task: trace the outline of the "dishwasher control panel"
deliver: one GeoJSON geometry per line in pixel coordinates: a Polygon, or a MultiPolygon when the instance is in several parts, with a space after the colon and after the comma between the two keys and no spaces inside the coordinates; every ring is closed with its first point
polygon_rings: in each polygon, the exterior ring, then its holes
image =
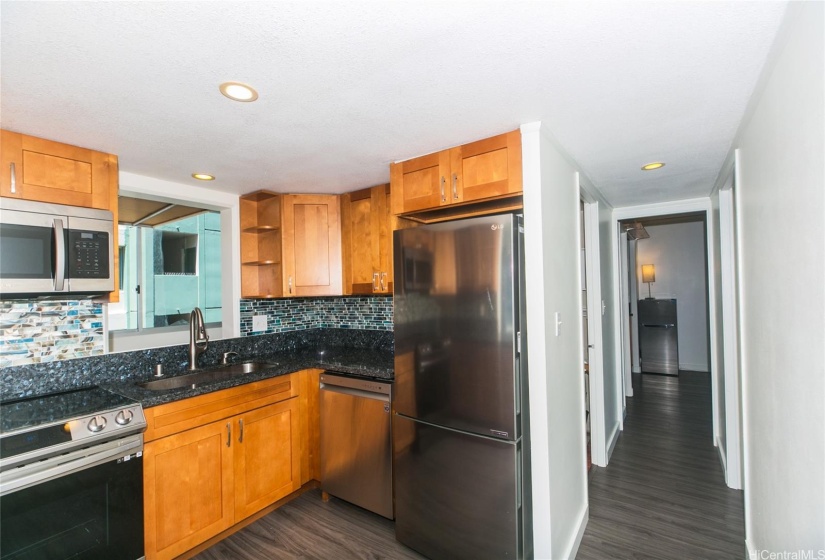
{"type": "Polygon", "coordinates": [[[339,387],[380,394],[386,396],[390,396],[392,391],[392,382],[383,382],[370,379],[357,378],[329,372],[324,372],[320,377],[321,388],[329,387],[339,387]]]}

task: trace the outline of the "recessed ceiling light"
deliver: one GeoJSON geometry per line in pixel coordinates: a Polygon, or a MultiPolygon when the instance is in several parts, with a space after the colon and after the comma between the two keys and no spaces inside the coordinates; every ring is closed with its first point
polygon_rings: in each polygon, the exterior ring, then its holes
{"type": "Polygon", "coordinates": [[[216,178],[212,175],[203,173],[192,173],[192,177],[199,180],[206,181],[211,181],[215,179],[216,178]]]}
{"type": "Polygon", "coordinates": [[[255,101],[258,97],[258,93],[251,86],[238,82],[224,82],[218,87],[223,95],[233,100],[243,102],[250,102],[255,101]]]}
{"type": "Polygon", "coordinates": [[[642,166],[641,169],[642,170],[646,171],[658,169],[665,166],[665,163],[661,162],[653,162],[642,166]]]}

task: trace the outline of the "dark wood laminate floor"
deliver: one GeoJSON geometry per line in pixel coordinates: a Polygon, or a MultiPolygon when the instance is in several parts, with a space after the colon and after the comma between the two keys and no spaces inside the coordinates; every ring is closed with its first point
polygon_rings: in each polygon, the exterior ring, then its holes
{"type": "MultiPolygon", "coordinates": [[[[590,477],[590,517],[577,560],[637,559],[745,559],[742,492],[726,488],[716,449],[711,442],[711,398],[708,374],[685,372],[677,378],[649,375],[634,377],[634,397],[629,400],[625,427],[607,469],[595,467],[590,477]]],[[[326,503],[321,501],[319,490],[312,490],[196,556],[196,560],[331,559],[423,559],[420,555],[395,541],[393,522],[335,498],[326,503]]]]}
{"type": "Polygon", "coordinates": [[[589,521],[577,556],[578,560],[628,559],[745,559],[743,493],[727,488],[716,448],[712,444],[712,410],[709,373],[682,372],[678,378],[646,374],[634,374],[634,397],[628,399],[628,412],[623,432],[606,469],[594,467],[589,480],[589,521]]]}
{"type": "Polygon", "coordinates": [[[330,560],[361,559],[400,559],[421,560],[425,558],[396,541],[393,522],[370,512],[333,497],[326,503],[321,500],[321,491],[316,489],[307,492],[294,500],[260,519],[194,557],[197,560],[232,560],[307,559],[330,560]]]}

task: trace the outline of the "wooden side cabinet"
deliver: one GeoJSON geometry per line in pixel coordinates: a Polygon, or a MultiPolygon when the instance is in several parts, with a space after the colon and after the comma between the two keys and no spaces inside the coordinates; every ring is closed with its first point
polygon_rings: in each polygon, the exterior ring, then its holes
{"type": "MultiPolygon", "coordinates": [[[[402,162],[391,164],[392,213],[417,219],[418,213],[471,203],[516,197],[522,193],[521,136],[519,129],[503,134],[402,162]]],[[[512,205],[504,205],[499,209],[511,209],[512,205]]],[[[487,211],[497,209],[493,204],[487,211]]],[[[474,215],[470,212],[462,215],[474,215]]]]}
{"type": "Polygon", "coordinates": [[[266,298],[279,297],[283,295],[281,232],[281,195],[267,191],[259,191],[240,197],[241,245],[241,296],[245,298],[266,298]]]}

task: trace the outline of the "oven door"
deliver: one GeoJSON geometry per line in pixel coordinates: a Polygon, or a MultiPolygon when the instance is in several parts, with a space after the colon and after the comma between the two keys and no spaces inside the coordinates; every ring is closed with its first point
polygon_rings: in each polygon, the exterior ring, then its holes
{"type": "MultiPolygon", "coordinates": [[[[43,462],[54,465],[31,476],[23,476],[5,486],[0,502],[0,559],[5,560],[30,560],[39,559],[62,560],[136,560],[143,557],[143,476],[142,453],[133,449],[122,450],[114,457],[88,457],[79,463],[92,463],[91,467],[78,469],[76,464],[59,464],[59,456],[43,462]],[[35,485],[29,478],[43,480],[35,485]]],[[[11,474],[7,470],[4,474],[7,482],[11,474]]]]}
{"type": "Polygon", "coordinates": [[[66,233],[67,217],[16,211],[3,208],[0,226],[0,253],[2,257],[0,264],[0,294],[49,293],[58,293],[68,290],[65,280],[66,265],[65,260],[66,233]]]}

